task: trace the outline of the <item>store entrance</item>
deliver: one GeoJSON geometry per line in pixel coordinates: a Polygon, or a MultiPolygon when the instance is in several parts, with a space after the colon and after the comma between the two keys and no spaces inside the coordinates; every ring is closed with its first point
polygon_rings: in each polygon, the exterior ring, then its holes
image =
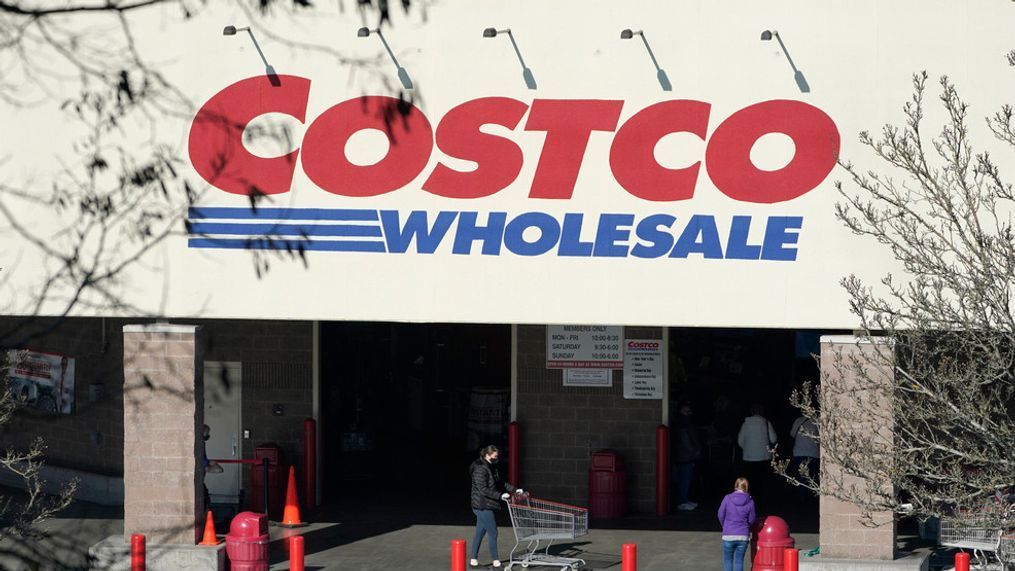
{"type": "MultiPolygon", "coordinates": [[[[391,494],[424,493],[431,496],[453,495],[468,499],[468,466],[483,444],[506,445],[506,426],[509,419],[511,339],[510,325],[502,325],[329,322],[320,324],[321,373],[322,467],[330,488],[365,490],[389,490],[391,494]]],[[[384,494],[373,496],[383,502],[384,494]]]]}
{"type": "Polygon", "coordinates": [[[671,492],[675,514],[693,518],[692,512],[704,510],[712,514],[724,495],[732,490],[734,480],[741,475],[752,479],[751,490],[759,510],[765,513],[777,513],[790,521],[795,530],[817,528],[817,498],[773,473],[767,462],[744,462],[744,451],[738,444],[738,436],[747,418],[759,412],[775,429],[777,453],[783,457],[792,456],[794,448],[793,426],[800,413],[789,403],[792,391],[806,381],[817,383],[820,379],[818,365],[812,354],[819,352],[819,336],[832,332],[762,329],[670,328],[670,424],[673,435],[674,480],[671,492]],[[691,421],[700,444],[700,455],[694,466],[689,500],[700,505],[696,510],[680,511],[678,472],[680,412],[685,405],[691,408],[691,421]]]}

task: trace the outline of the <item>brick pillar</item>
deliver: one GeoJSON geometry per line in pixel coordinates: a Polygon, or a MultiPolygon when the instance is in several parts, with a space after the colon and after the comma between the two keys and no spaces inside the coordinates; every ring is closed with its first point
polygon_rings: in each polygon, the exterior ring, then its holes
{"type": "Polygon", "coordinates": [[[203,450],[202,431],[204,406],[201,328],[197,326],[160,324],[124,326],[124,435],[125,541],[134,533],[146,534],[148,545],[167,544],[193,545],[201,539],[197,523],[203,520],[204,507],[203,486],[203,450]]]}
{"type": "MultiPolygon", "coordinates": [[[[823,388],[823,408],[827,410],[838,409],[840,418],[850,419],[849,407],[883,407],[879,414],[890,415],[891,405],[884,397],[862,389],[865,384],[891,382],[894,374],[894,358],[890,343],[883,339],[865,339],[854,336],[822,336],[821,341],[821,377],[832,381],[845,390],[832,392],[828,381],[823,388]]],[[[829,558],[859,560],[894,560],[896,543],[896,527],[892,512],[873,514],[877,527],[864,526],[860,520],[860,510],[856,505],[823,495],[820,499],[820,540],[822,557],[829,558]]],[[[866,480],[848,475],[842,475],[839,467],[826,459],[822,452],[821,465],[824,486],[843,478],[841,485],[846,488],[854,486],[860,489],[867,485],[866,480]]],[[[848,423],[839,432],[849,431],[849,436],[876,439],[891,442],[892,436],[890,425],[864,426],[860,423],[848,423]]],[[[821,441],[837,437],[823,423],[821,441]]]]}

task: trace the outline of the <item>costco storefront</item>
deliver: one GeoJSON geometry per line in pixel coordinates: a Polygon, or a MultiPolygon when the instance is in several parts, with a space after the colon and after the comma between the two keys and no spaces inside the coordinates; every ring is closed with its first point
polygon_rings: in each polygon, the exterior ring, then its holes
{"type": "MultiPolygon", "coordinates": [[[[504,410],[484,420],[520,427],[517,475],[525,485],[564,501],[586,503],[590,456],[598,448],[618,449],[628,473],[627,502],[633,512],[657,511],[657,428],[670,422],[671,404],[726,383],[775,406],[800,377],[818,374],[803,365],[812,335],[857,327],[838,280],[851,273],[870,280],[896,269],[890,253],[853,235],[835,218],[837,161],[867,159],[855,135],[898,119],[898,109],[910,97],[910,74],[923,68],[948,72],[991,109],[1011,92],[992,60],[1006,52],[994,7],[914,0],[891,6],[662,0],[591,6],[570,0],[551,5],[519,2],[450,2],[430,7],[426,23],[399,15],[382,28],[384,44],[354,14],[337,11],[313,20],[271,20],[265,28],[223,36],[223,25],[242,25],[243,13],[225,4],[203,9],[186,27],[168,25],[153,12],[130,16],[140,30],[137,49],[167,63],[161,71],[192,103],[185,117],[169,116],[155,137],[177,155],[193,190],[175,209],[180,231],[167,236],[128,275],[121,312],[90,312],[86,308],[28,348],[75,358],[77,411],[55,417],[21,417],[11,439],[42,432],[51,442],[51,463],[95,476],[111,502],[125,495],[128,521],[151,526],[150,515],[130,515],[152,457],[164,470],[197,475],[200,445],[191,418],[214,418],[211,456],[250,457],[259,442],[275,442],[295,465],[302,466],[304,417],[317,420],[318,499],[328,500],[327,479],[365,479],[384,469],[385,453],[402,443],[422,452],[413,460],[440,479],[461,473],[459,462],[480,439],[508,436],[483,426],[477,409],[504,410]],[[182,429],[195,442],[152,447],[142,441],[182,429]],[[145,393],[140,387],[164,381],[173,391],[145,393]],[[635,43],[621,28],[645,29],[635,43]],[[758,39],[777,26],[779,42],[758,39]]],[[[43,328],[60,306],[19,304],[2,319],[43,328]]],[[[41,128],[60,131],[46,110],[28,110],[11,121],[12,140],[41,128]]],[[[214,500],[235,501],[250,475],[239,468],[211,487],[214,500]]],[[[200,514],[202,501],[186,485],[162,483],[200,514]]],[[[26,169],[43,171],[55,152],[35,147],[26,169]]],[[[34,272],[9,277],[12,292],[37,288],[34,272]]],[[[14,265],[18,242],[0,252],[0,266],[14,265]]],[[[126,134],[146,145],[149,133],[126,134]]]]}

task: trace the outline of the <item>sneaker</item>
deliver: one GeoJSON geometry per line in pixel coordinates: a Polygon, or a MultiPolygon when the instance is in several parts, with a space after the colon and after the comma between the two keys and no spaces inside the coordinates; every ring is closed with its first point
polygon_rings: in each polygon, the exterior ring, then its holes
{"type": "Polygon", "coordinates": [[[689,501],[687,502],[686,502],[691,508],[692,509],[696,509],[698,506],[697,502],[689,501]]]}
{"type": "Polygon", "coordinates": [[[471,559],[469,564],[471,568],[472,567],[479,567],[479,563],[477,559],[471,559]]]}
{"type": "Polygon", "coordinates": [[[678,511],[690,511],[694,510],[697,506],[690,502],[686,502],[677,506],[678,511]]]}
{"type": "Polygon", "coordinates": [[[492,563],[492,567],[495,568],[500,568],[501,566],[501,562],[498,560],[494,560],[492,563]]]}

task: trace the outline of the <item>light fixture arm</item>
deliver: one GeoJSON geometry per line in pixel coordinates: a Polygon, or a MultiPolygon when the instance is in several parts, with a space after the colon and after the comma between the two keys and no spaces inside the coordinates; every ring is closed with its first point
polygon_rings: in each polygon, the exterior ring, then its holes
{"type": "Polygon", "coordinates": [[[783,41],[778,31],[774,31],[773,35],[778,42],[792,69],[796,73],[799,71],[796,66],[783,41]]]}
{"type": "Polygon", "coordinates": [[[515,52],[521,64],[523,69],[528,68],[524,61],[523,57],[510,29],[509,28],[506,32],[512,45],[515,52]]]}
{"type": "Polygon", "coordinates": [[[243,28],[238,28],[237,31],[246,31],[251,39],[254,45],[257,52],[266,68],[270,65],[267,60],[255,36],[252,31],[248,26],[243,28]]]}
{"type": "Polygon", "coordinates": [[[636,33],[640,36],[651,59],[653,64],[658,71],[661,69],[655,56],[653,51],[650,46],[644,34],[640,31],[636,33]]]}
{"type": "Polygon", "coordinates": [[[397,69],[401,67],[396,57],[382,33],[380,29],[377,29],[376,32],[377,36],[381,39],[383,45],[397,69]]]}

